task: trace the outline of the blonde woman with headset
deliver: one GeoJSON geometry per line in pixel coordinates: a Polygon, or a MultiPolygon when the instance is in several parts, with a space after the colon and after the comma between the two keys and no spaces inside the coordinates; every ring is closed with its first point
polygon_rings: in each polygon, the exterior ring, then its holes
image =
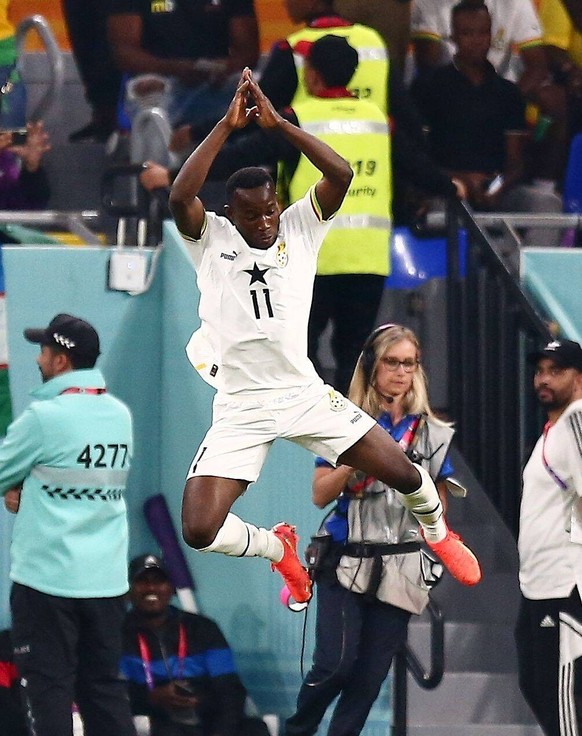
{"type": "MultiPolygon", "coordinates": [[[[301,686],[295,714],[286,723],[286,736],[304,736],[314,734],[330,703],[339,694],[327,735],[360,734],[389,670],[393,655],[406,639],[411,613],[420,614],[427,604],[429,592],[442,573],[442,565],[422,548],[418,522],[401,504],[394,490],[375,479],[344,465],[335,468],[318,457],[313,480],[313,502],[322,509],[336,499],[336,504],[326,518],[308,551],[308,558],[315,568],[317,600],[316,643],[312,667],[301,686]]],[[[422,464],[436,483],[444,508],[447,478],[454,473],[448,454],[454,431],[450,424],[437,419],[429,405],[426,376],[421,364],[421,352],[417,336],[410,330],[397,324],[386,324],[374,330],[368,338],[356,365],[348,397],[377,420],[414,462],[422,464]]]]}

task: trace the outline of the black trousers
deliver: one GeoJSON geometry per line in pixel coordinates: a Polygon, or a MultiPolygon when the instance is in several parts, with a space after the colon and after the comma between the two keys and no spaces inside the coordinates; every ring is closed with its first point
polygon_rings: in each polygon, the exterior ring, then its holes
{"type": "Polygon", "coordinates": [[[115,110],[120,92],[121,73],[114,62],[107,36],[106,24],[108,3],[98,0],[62,0],[62,5],[73,52],[80,76],[83,82],[88,102],[96,110],[115,110]]]}
{"type": "Polygon", "coordinates": [[[570,736],[575,733],[582,733],[582,635],[582,604],[576,587],[569,598],[533,600],[522,597],[515,633],[518,657],[520,688],[546,736],[570,736]]]}
{"type": "Polygon", "coordinates": [[[406,639],[410,613],[377,600],[369,601],[361,594],[351,592],[339,585],[334,574],[317,577],[316,591],[317,601],[316,640],[313,665],[300,688],[296,711],[286,722],[285,736],[313,736],[329,705],[339,695],[328,730],[328,736],[354,736],[360,734],[389,670],[393,656],[406,639]]]}
{"type": "MultiPolygon", "coordinates": [[[[193,726],[165,721],[151,717],[151,736],[212,736],[211,732],[203,729],[199,726],[193,726]]],[[[267,726],[260,718],[250,717],[244,717],[241,721],[237,732],[237,736],[269,736],[269,732],[267,726]]]]}
{"type": "Polygon", "coordinates": [[[72,736],[72,704],[76,701],[84,726],[85,736],[136,736],[125,683],[119,679],[119,663],[121,652],[121,629],[125,606],[123,597],[88,599],[71,599],[48,595],[14,582],[11,593],[12,629],[15,663],[21,677],[23,700],[31,736],[72,736]]]}
{"type": "Polygon", "coordinates": [[[343,393],[347,392],[355,364],[365,341],[374,326],[384,288],[385,277],[367,274],[350,274],[346,275],[316,276],[308,332],[308,355],[321,375],[321,368],[317,356],[319,340],[328,323],[332,321],[333,329],[331,347],[336,366],[334,387],[343,393]]]}

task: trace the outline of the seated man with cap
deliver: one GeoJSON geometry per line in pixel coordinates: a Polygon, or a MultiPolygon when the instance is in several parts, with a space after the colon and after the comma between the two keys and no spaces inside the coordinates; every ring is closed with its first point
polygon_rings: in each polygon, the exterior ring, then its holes
{"type": "Polygon", "coordinates": [[[246,692],[237,672],[231,650],[217,624],[207,617],[182,611],[169,604],[175,590],[163,562],[156,555],[146,554],[135,558],[129,565],[130,599],[133,608],[127,613],[123,629],[123,653],[120,670],[128,682],[131,707],[134,715],[149,715],[152,736],[268,736],[268,729],[261,719],[245,717],[246,692]]]}

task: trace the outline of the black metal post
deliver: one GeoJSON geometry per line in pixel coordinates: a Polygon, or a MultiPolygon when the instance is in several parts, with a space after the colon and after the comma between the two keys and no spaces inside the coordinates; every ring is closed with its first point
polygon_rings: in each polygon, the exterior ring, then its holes
{"type": "Polygon", "coordinates": [[[456,204],[455,200],[448,200],[446,212],[447,253],[446,314],[446,329],[448,350],[447,363],[448,387],[447,385],[448,413],[459,423],[461,406],[459,392],[459,388],[462,377],[462,360],[451,360],[451,356],[459,356],[462,344],[461,337],[461,287],[459,260],[459,230],[456,204]]]}
{"type": "Polygon", "coordinates": [[[396,654],[393,661],[393,719],[391,731],[391,736],[406,736],[407,732],[407,699],[408,701],[407,665],[406,644],[396,654]]]}

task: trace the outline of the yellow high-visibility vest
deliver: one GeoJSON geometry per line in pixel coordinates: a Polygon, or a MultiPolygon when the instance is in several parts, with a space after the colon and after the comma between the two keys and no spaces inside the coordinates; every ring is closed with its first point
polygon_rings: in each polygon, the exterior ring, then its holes
{"type": "MultiPolygon", "coordinates": [[[[354,273],[384,275],[389,274],[389,247],[391,228],[391,210],[392,188],[389,126],[383,112],[374,104],[354,98],[311,98],[293,108],[301,128],[323,140],[350,163],[354,174],[348,193],[320,250],[317,273],[321,275],[350,274],[354,273]]],[[[287,185],[288,201],[293,202],[302,197],[309,188],[321,178],[321,172],[302,154],[297,167],[287,185]]]]}
{"type": "Polygon", "coordinates": [[[304,82],[304,59],[307,45],[326,35],[335,35],[346,38],[350,45],[358,51],[359,61],[355,72],[348,86],[349,91],[360,99],[375,103],[387,115],[389,109],[388,90],[389,57],[385,42],[375,30],[359,24],[322,28],[306,27],[290,35],[287,40],[291,47],[297,72],[298,84],[296,92],[291,104],[293,107],[309,98],[304,82]]]}

